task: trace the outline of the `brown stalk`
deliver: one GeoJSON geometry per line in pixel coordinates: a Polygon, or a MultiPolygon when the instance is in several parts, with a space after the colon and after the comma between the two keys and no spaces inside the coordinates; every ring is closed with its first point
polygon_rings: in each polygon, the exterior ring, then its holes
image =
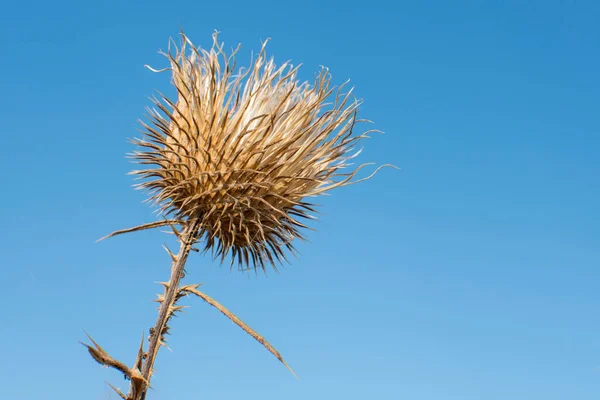
{"type": "Polygon", "coordinates": [[[165,285],[165,294],[160,306],[158,317],[151,335],[148,351],[143,365],[142,376],[148,384],[138,393],[133,393],[133,390],[130,391],[131,400],[144,400],[146,396],[147,390],[151,377],[155,360],[160,347],[163,343],[161,341],[162,334],[167,326],[168,321],[173,314],[173,309],[178,298],[178,288],[181,281],[185,274],[184,270],[187,259],[195,241],[197,233],[199,229],[199,220],[195,218],[192,222],[188,222],[180,236],[180,248],[172,266],[171,275],[167,285],[165,285]]]}

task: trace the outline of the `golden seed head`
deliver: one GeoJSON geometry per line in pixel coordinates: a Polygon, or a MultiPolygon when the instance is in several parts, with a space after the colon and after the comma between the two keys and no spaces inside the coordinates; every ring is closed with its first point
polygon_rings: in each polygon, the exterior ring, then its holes
{"type": "Polygon", "coordinates": [[[138,187],[151,190],[150,200],[159,205],[162,213],[180,220],[199,221],[198,239],[204,238],[207,247],[223,258],[228,256],[242,268],[265,268],[265,264],[275,264],[286,258],[284,248],[293,251],[292,239],[302,237],[299,230],[305,227],[298,219],[310,217],[313,207],[303,199],[322,194],[336,187],[349,184],[359,168],[343,173],[356,143],[366,136],[352,134],[359,102],[340,88],[331,88],[329,71],[322,67],[313,84],[297,82],[298,68],[285,63],[278,68],[265,54],[265,43],[248,70],[235,70],[235,56],[239,47],[228,56],[218,42],[217,33],[213,34],[213,46],[209,51],[195,47],[182,32],[182,45],[164,55],[169,59],[172,82],[177,91],[177,101],[172,101],[163,95],[153,102],[158,109],[150,110],[150,123],[144,123],[144,138],[133,141],[143,149],[133,153],[136,162],[154,167],[131,172],[145,179],[138,187]],[[333,103],[325,103],[332,96],[333,103]]]}

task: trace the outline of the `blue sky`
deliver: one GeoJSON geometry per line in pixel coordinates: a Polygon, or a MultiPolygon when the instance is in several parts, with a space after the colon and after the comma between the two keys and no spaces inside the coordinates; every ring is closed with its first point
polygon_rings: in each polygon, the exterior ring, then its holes
{"type": "Polygon", "coordinates": [[[121,376],[94,363],[79,342],[85,329],[114,356],[131,364],[141,335],[154,322],[156,282],[168,278],[169,261],[161,246],[167,237],[158,231],[138,233],[95,244],[96,239],[113,230],[152,220],[153,214],[126,174],[133,167],[125,157],[154,89],[169,90],[168,76],[143,69],[145,63],[158,68],[167,64],[157,53],[182,26],[196,44],[209,47],[215,28],[229,49],[241,42],[240,65],[270,36],[269,52],[279,61],[303,62],[302,77],[310,80],[320,64],[329,67],[337,84],[350,78],[364,102],[360,112],[386,134],[368,141],[359,161],[396,164],[402,171],[385,170],[369,182],[338,190],[320,201],[323,214],[308,242],[299,244],[301,256],[279,274],[247,277],[195,254],[190,260],[188,282],[204,282],[203,290],[229,307],[277,347],[300,377],[299,382],[264,349],[215,310],[197,300],[175,323],[169,351],[160,352],[150,399],[231,399],[526,400],[591,399],[600,396],[600,190],[598,184],[600,169],[600,4],[594,1],[392,1],[246,2],[88,2],[60,1],[24,1],[5,4],[0,19],[0,109],[2,124],[0,262],[3,280],[0,320],[0,383],[4,399],[116,399],[104,381],[126,388],[121,376]]]}

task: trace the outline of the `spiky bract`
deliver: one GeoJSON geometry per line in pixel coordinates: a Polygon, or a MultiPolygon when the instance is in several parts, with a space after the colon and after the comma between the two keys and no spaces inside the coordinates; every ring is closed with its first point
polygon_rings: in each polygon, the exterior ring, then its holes
{"type": "Polygon", "coordinates": [[[350,93],[331,87],[329,71],[322,67],[313,84],[297,81],[298,68],[286,63],[278,68],[265,54],[265,43],[248,70],[235,71],[235,56],[239,48],[227,56],[218,40],[217,33],[213,34],[213,46],[209,51],[196,48],[182,32],[182,45],[163,55],[169,58],[172,82],[177,91],[177,100],[173,101],[161,94],[161,99],[153,99],[157,109],[150,110],[150,123],[144,123],[144,138],[133,141],[143,149],[134,153],[135,161],[155,167],[131,172],[145,178],[139,187],[151,190],[150,200],[157,204],[164,215],[181,221],[200,220],[198,239],[204,238],[206,247],[225,259],[227,255],[242,268],[255,268],[277,263],[286,258],[285,249],[293,251],[293,238],[302,238],[300,218],[310,218],[314,208],[304,200],[350,183],[359,168],[343,174],[356,142],[367,136],[353,134],[359,102],[350,93]]]}

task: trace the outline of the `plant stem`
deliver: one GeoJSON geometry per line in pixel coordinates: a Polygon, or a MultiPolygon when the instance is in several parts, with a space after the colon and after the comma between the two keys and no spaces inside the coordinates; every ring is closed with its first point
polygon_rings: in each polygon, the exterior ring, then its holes
{"type": "Polygon", "coordinates": [[[188,256],[195,241],[199,226],[198,218],[188,222],[188,223],[180,235],[180,248],[171,270],[171,274],[164,298],[160,306],[158,317],[155,324],[153,333],[150,337],[150,342],[146,358],[143,365],[142,376],[146,380],[146,384],[133,400],[145,400],[151,377],[155,360],[161,345],[161,339],[162,333],[171,315],[171,311],[176,301],[180,282],[185,274],[184,269],[188,256]]]}

